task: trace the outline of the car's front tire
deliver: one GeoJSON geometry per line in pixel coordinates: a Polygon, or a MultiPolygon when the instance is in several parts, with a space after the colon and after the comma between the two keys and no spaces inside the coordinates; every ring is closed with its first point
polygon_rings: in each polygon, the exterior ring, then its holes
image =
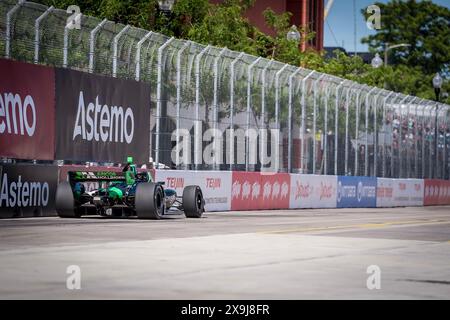
{"type": "Polygon", "coordinates": [[[201,218],[204,211],[204,205],[205,203],[202,192],[200,187],[195,185],[191,185],[184,188],[182,198],[184,213],[187,218],[201,218]]]}
{"type": "Polygon", "coordinates": [[[135,203],[136,213],[139,219],[161,219],[164,214],[165,209],[164,200],[164,192],[163,188],[159,185],[154,183],[141,183],[137,185],[135,199],[135,203]]]}

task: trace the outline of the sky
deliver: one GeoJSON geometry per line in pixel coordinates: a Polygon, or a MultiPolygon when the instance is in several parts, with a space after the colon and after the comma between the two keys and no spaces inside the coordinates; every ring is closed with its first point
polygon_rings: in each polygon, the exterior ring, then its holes
{"type": "MultiPolygon", "coordinates": [[[[335,0],[324,26],[324,46],[326,47],[330,46],[334,47],[339,46],[345,48],[347,52],[354,52],[354,17],[353,0],[335,0]]],[[[357,32],[357,46],[356,48],[358,52],[369,50],[366,44],[361,44],[359,39],[375,32],[367,28],[366,23],[361,13],[361,9],[367,8],[368,6],[377,2],[387,3],[389,0],[355,0],[356,4],[357,32]]],[[[450,8],[450,0],[433,0],[434,3],[450,8]]],[[[324,0],[326,5],[328,0],[324,0]]]]}

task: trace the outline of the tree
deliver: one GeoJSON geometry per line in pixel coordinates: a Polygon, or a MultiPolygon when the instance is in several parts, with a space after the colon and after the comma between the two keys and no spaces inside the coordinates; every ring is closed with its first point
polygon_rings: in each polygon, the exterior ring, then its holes
{"type": "MultiPolygon", "coordinates": [[[[448,8],[435,4],[428,0],[422,1],[411,0],[405,1],[394,0],[385,4],[380,2],[374,3],[381,8],[381,29],[374,34],[362,39],[362,43],[367,43],[372,51],[381,51],[389,44],[393,44],[406,43],[412,45],[409,47],[398,48],[390,52],[389,60],[389,64],[396,65],[402,64],[413,68],[420,66],[424,74],[431,74],[440,71],[446,73],[450,72],[450,11],[448,8]]],[[[362,12],[367,18],[369,14],[363,10],[362,12]]]]}

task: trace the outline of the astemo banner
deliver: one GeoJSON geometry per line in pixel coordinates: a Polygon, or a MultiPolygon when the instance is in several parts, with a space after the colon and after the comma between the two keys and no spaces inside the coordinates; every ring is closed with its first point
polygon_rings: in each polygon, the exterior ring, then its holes
{"type": "Polygon", "coordinates": [[[114,162],[124,162],[128,155],[133,156],[136,163],[143,163],[148,162],[149,158],[150,89],[149,85],[142,82],[99,76],[67,69],[55,68],[56,92],[56,159],[85,161],[114,162]]]}
{"type": "Polygon", "coordinates": [[[227,171],[187,171],[165,170],[155,170],[155,181],[161,182],[165,182],[164,188],[174,189],[180,197],[182,196],[183,190],[187,185],[198,185],[202,190],[205,201],[205,211],[228,211],[231,207],[231,172],[227,171]]]}
{"type": "Polygon", "coordinates": [[[15,217],[47,216],[56,214],[54,210],[54,205],[58,176],[58,167],[51,165],[4,165],[0,167],[1,176],[0,183],[0,218],[15,217]]]}
{"type": "Polygon", "coordinates": [[[377,179],[370,177],[360,177],[342,176],[338,176],[337,199],[337,208],[356,207],[376,207],[376,197],[377,179]]]}
{"type": "Polygon", "coordinates": [[[0,59],[0,156],[9,158],[50,160],[54,160],[54,123],[55,119],[54,78],[54,72],[52,68],[8,60],[0,59]]]}
{"type": "Polygon", "coordinates": [[[289,208],[336,208],[337,199],[337,176],[306,175],[300,174],[291,174],[290,177],[291,181],[290,194],[290,203],[289,208]]]}

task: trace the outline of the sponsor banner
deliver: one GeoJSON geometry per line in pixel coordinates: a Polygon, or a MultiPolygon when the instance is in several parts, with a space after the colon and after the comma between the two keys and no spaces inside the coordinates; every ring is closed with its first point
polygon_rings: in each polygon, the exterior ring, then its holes
{"type": "Polygon", "coordinates": [[[379,207],[394,207],[394,179],[386,178],[377,178],[377,185],[376,206],[379,207]]]}
{"type": "Polygon", "coordinates": [[[29,64],[10,60],[0,59],[0,114],[0,156],[8,158],[50,160],[54,160],[54,140],[55,134],[54,130],[55,110],[55,84],[53,68],[29,64]]]}
{"type": "Polygon", "coordinates": [[[290,203],[289,208],[336,208],[337,184],[337,176],[314,175],[292,174],[290,176],[291,181],[290,192],[290,203]]]}
{"type": "Polygon", "coordinates": [[[268,174],[260,174],[261,179],[262,195],[261,205],[259,209],[285,209],[289,208],[290,181],[290,175],[286,173],[268,174]]]}
{"type": "Polygon", "coordinates": [[[232,171],[232,185],[231,194],[232,198],[231,203],[231,210],[256,210],[261,208],[262,192],[260,173],[256,172],[248,172],[232,171]]]}
{"type": "Polygon", "coordinates": [[[184,188],[189,185],[198,185],[202,190],[205,201],[205,211],[228,211],[231,207],[231,197],[230,193],[231,189],[231,172],[225,171],[193,171],[171,170],[155,170],[155,181],[161,182],[165,182],[164,188],[176,190],[178,196],[182,196],[184,188]]]}
{"type": "Polygon", "coordinates": [[[424,184],[422,179],[393,179],[393,206],[397,207],[400,206],[423,206],[424,190],[424,184]]]}
{"type": "Polygon", "coordinates": [[[0,196],[0,218],[17,217],[44,216],[55,215],[55,199],[58,176],[58,167],[51,165],[2,165],[0,196]]]}
{"type": "Polygon", "coordinates": [[[356,207],[376,207],[376,197],[377,179],[373,177],[362,177],[342,176],[338,176],[337,197],[337,208],[356,207]]]}
{"type": "Polygon", "coordinates": [[[269,209],[282,209],[289,208],[290,180],[290,175],[286,173],[268,174],[261,174],[257,172],[244,172],[234,171],[232,174],[232,187],[231,191],[232,197],[231,206],[231,210],[246,210],[269,209]]]}
{"type": "Polygon", "coordinates": [[[56,94],[56,158],[65,160],[111,162],[124,162],[127,156],[133,156],[136,163],[147,163],[149,158],[150,87],[146,83],[129,80],[119,79],[85,73],[67,69],[55,68],[56,94]]]}
{"type": "Polygon", "coordinates": [[[450,181],[446,180],[428,179],[424,179],[424,206],[437,205],[450,205],[450,181]]]}

